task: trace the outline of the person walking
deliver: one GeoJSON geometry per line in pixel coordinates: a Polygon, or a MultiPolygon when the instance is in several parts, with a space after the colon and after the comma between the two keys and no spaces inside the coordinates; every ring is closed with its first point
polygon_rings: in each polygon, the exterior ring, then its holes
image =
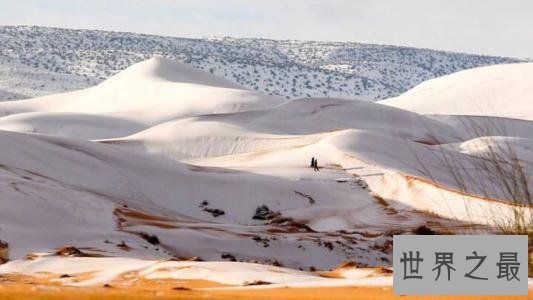
{"type": "Polygon", "coordinates": [[[314,168],[315,164],[315,158],[313,157],[312,156],[310,168],[314,168]]]}
{"type": "Polygon", "coordinates": [[[315,171],[320,171],[319,167],[318,166],[318,160],[316,159],[314,159],[314,171],[317,172],[315,171]]]}

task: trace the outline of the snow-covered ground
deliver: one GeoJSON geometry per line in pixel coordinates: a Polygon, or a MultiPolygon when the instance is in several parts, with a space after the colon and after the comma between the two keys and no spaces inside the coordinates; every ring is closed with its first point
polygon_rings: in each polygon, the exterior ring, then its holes
{"type": "MultiPolygon", "coordinates": [[[[511,217],[517,205],[507,190],[495,184],[494,170],[484,167],[485,158],[496,146],[511,144],[524,171],[527,190],[532,187],[533,142],[530,103],[531,81],[515,74],[529,74],[533,65],[527,63],[495,68],[513,68],[508,72],[499,72],[500,79],[454,91],[456,97],[495,85],[490,102],[501,108],[507,103],[514,107],[499,114],[472,113],[472,105],[450,115],[426,115],[416,109],[429,99],[413,96],[409,107],[391,100],[380,103],[334,98],[288,99],[265,95],[189,66],[159,56],[132,66],[96,86],[68,93],[0,103],[0,239],[9,242],[12,262],[0,268],[1,273],[98,273],[82,284],[101,283],[133,270],[146,278],[206,278],[224,284],[244,285],[243,273],[255,280],[292,285],[350,285],[367,280],[366,271],[352,271],[352,279],[325,279],[313,273],[294,270],[329,270],[347,261],[370,267],[391,266],[392,234],[408,234],[423,225],[440,232],[489,232],[500,220],[511,217]],[[26,254],[36,252],[52,253],[62,245],[73,245],[90,257],[58,257],[53,254],[26,260],[26,254]],[[317,173],[309,166],[312,157],[317,158],[321,170],[317,173]],[[464,180],[459,182],[451,167],[459,167],[464,180]],[[501,131],[470,130],[469,123],[485,130],[493,126],[501,131]],[[502,92],[519,87],[524,94],[502,92]],[[282,266],[293,270],[270,267],[266,265],[282,266]],[[191,259],[209,262],[183,262],[191,259]],[[173,258],[181,262],[159,260],[173,258]]],[[[477,83],[476,74],[486,79],[486,67],[469,71],[470,82],[477,83]]],[[[428,87],[434,82],[452,81],[462,73],[421,84],[428,87]]],[[[453,101],[439,103],[443,112],[452,113],[453,101]]],[[[380,283],[390,282],[390,278],[381,278],[380,283]]],[[[406,100],[413,92],[400,97],[406,100]]]]}

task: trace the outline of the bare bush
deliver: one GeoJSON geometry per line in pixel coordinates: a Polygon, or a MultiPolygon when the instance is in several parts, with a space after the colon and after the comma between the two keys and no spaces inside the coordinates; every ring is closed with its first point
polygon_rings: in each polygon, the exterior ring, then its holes
{"type": "Polygon", "coordinates": [[[9,245],[8,243],[3,241],[0,238],[0,264],[7,263],[5,262],[9,261],[9,245]]]}
{"type": "MultiPolygon", "coordinates": [[[[532,209],[533,201],[530,186],[531,181],[530,174],[531,161],[523,154],[520,144],[524,139],[514,137],[515,133],[511,131],[505,119],[462,116],[457,118],[459,122],[455,126],[459,128],[455,134],[458,140],[470,140],[462,149],[450,149],[450,145],[428,147],[438,148],[435,158],[436,166],[423,160],[414,150],[413,152],[420,166],[419,172],[430,179],[437,186],[441,185],[435,174],[444,175],[451,180],[451,184],[464,196],[465,207],[470,216],[467,196],[478,197],[493,201],[499,201],[506,205],[510,211],[502,212],[487,212],[488,223],[494,224],[494,232],[507,235],[528,235],[530,259],[529,274],[533,275],[533,268],[531,256],[533,245],[533,218],[532,209]],[[465,150],[464,147],[468,148],[466,153],[458,153],[458,150],[465,150]]],[[[515,120],[511,122],[523,122],[515,120]]]]}

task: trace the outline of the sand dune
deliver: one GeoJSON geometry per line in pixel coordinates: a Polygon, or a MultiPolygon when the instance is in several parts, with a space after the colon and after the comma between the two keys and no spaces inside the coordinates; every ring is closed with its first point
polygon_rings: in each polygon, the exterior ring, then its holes
{"type": "MultiPolygon", "coordinates": [[[[32,99],[0,103],[0,116],[34,112],[40,113],[38,115],[25,115],[25,131],[54,134],[53,127],[63,126],[63,133],[75,133],[77,125],[65,121],[65,117],[74,118],[83,113],[88,118],[94,114],[92,127],[95,132],[116,129],[115,137],[120,137],[121,133],[139,130],[138,126],[130,126],[137,123],[148,127],[168,120],[212,113],[228,113],[269,107],[282,103],[284,99],[263,95],[243,88],[207,73],[194,69],[189,66],[161,58],[154,58],[149,60],[136,64],[94,87],[78,91],[32,99]],[[61,113],[63,117],[52,116],[51,113],[61,113]],[[100,118],[108,118],[107,122],[100,123],[100,118]],[[39,121],[46,117],[46,125],[39,121]]],[[[10,129],[14,125],[4,120],[0,128],[10,129]]],[[[92,136],[86,131],[90,138],[102,138],[98,133],[92,136]]]]}
{"type": "Polygon", "coordinates": [[[0,235],[9,245],[13,262],[0,268],[0,272],[33,275],[37,272],[94,274],[79,284],[101,284],[130,273],[138,278],[205,279],[225,285],[244,285],[243,274],[254,274],[251,279],[297,287],[372,284],[363,270],[354,271],[354,277],[334,280],[298,270],[329,270],[348,260],[359,266],[386,267],[391,265],[392,233],[410,233],[422,224],[450,234],[475,229],[484,232],[492,231],[497,219],[511,216],[516,204],[497,183],[487,190],[479,183],[494,182],[494,172],[482,166],[491,151],[511,144],[528,177],[533,169],[532,124],[528,115],[528,98],[531,94],[527,80],[532,64],[493,67],[471,70],[427,82],[396,99],[378,103],[331,98],[299,99],[287,102],[279,98],[261,95],[184,65],[156,57],[133,66],[97,86],[85,90],[21,101],[0,103],[0,235]],[[96,258],[60,258],[49,254],[67,243],[96,258]],[[450,168],[449,160],[464,169],[465,182],[460,183],[450,168]],[[472,93],[490,102],[477,111],[475,101],[467,101],[472,93]],[[309,165],[312,156],[318,159],[320,171],[316,173],[309,165]],[[28,252],[43,252],[36,261],[24,259],[28,252]],[[192,259],[209,261],[204,263],[183,261],[192,259]],[[459,103],[459,111],[450,110],[459,103]],[[493,114],[487,107],[497,107],[493,114]]]}
{"type": "Polygon", "coordinates": [[[423,114],[436,114],[490,116],[533,120],[533,109],[530,104],[533,96],[533,63],[521,63],[517,64],[490,66],[467,70],[430,80],[422,83],[398,97],[380,101],[380,103],[400,108],[423,114]]]}

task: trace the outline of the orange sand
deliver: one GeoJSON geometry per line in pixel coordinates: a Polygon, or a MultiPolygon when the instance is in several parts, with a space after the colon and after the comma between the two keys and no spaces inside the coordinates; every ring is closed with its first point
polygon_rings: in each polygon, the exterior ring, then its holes
{"type": "Polygon", "coordinates": [[[27,299],[78,299],[82,300],[89,299],[201,299],[228,300],[251,299],[367,299],[528,299],[528,296],[461,296],[457,297],[449,296],[437,296],[433,297],[423,296],[416,297],[406,296],[393,296],[391,287],[346,287],[324,288],[288,288],[232,290],[227,289],[217,290],[197,290],[198,288],[217,287],[224,287],[217,283],[200,280],[152,280],[136,279],[128,281],[123,279],[118,282],[112,283],[107,287],[102,286],[78,288],[65,286],[52,282],[52,276],[44,275],[39,277],[17,276],[0,276],[0,299],[4,300],[27,299]]]}

